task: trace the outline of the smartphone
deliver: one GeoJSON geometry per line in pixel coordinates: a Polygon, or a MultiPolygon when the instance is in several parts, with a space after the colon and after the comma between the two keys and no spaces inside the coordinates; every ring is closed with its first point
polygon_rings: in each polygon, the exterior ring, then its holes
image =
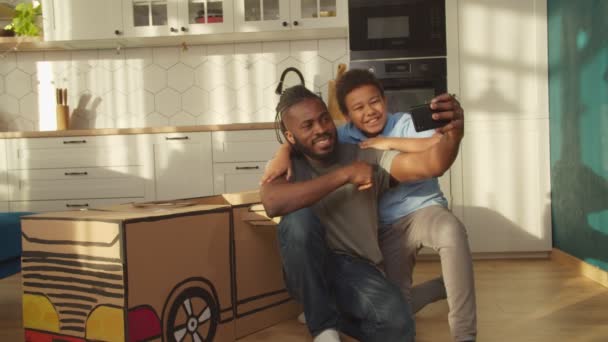
{"type": "Polygon", "coordinates": [[[433,112],[431,109],[429,104],[425,104],[421,105],[415,106],[409,109],[414,125],[416,132],[427,131],[425,130],[435,129],[444,126],[450,122],[450,120],[434,120],[432,117],[433,112]]]}

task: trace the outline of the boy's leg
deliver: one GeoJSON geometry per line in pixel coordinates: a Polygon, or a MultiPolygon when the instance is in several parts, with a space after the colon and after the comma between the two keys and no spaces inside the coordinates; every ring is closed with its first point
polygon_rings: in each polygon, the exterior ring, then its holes
{"type": "Polygon", "coordinates": [[[438,252],[440,257],[443,277],[447,294],[447,299],[450,310],[448,317],[452,335],[456,341],[474,340],[476,336],[476,303],[472,259],[465,228],[459,220],[448,210],[441,206],[431,206],[418,210],[409,216],[409,228],[404,236],[405,250],[418,250],[423,247],[429,247],[438,252]]]}
{"type": "Polygon", "coordinates": [[[326,277],[326,269],[329,250],[326,244],[324,229],[315,215],[310,209],[304,208],[283,216],[278,228],[278,236],[285,277],[286,284],[290,294],[303,305],[308,329],[313,337],[325,330],[337,328],[338,316],[335,306],[335,301],[330,294],[326,277]]]}
{"type": "Polygon", "coordinates": [[[414,314],[430,303],[446,298],[446,292],[443,279],[439,277],[417,285],[412,287],[413,277],[413,271],[416,261],[417,248],[408,248],[406,236],[415,214],[410,214],[402,219],[395,225],[387,227],[382,227],[379,234],[379,242],[383,254],[385,271],[388,279],[400,287],[403,295],[409,303],[414,314]]]}
{"type": "Polygon", "coordinates": [[[388,281],[382,273],[374,266],[363,260],[344,255],[334,255],[330,262],[330,269],[332,289],[340,312],[340,330],[345,333],[363,342],[373,341],[384,342],[398,341],[403,342],[414,341],[414,322],[408,305],[397,286],[388,281]]]}

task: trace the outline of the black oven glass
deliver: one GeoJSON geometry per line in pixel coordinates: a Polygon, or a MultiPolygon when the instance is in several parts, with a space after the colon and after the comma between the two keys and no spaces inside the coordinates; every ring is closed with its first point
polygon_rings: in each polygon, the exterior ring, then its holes
{"type": "Polygon", "coordinates": [[[446,55],[445,8],[445,0],[349,0],[349,42],[351,53],[351,59],[359,60],[364,59],[402,58],[409,57],[433,57],[446,55]]]}
{"type": "Polygon", "coordinates": [[[409,20],[409,16],[396,16],[387,18],[379,17],[371,17],[367,19],[367,39],[376,39],[399,38],[409,38],[410,34],[409,20]]]}
{"type": "Polygon", "coordinates": [[[411,107],[429,102],[435,96],[447,92],[447,66],[445,58],[422,59],[392,60],[367,60],[351,61],[350,66],[351,69],[366,69],[372,71],[383,86],[387,100],[388,110],[391,113],[407,111],[411,107]]]}
{"type": "Polygon", "coordinates": [[[385,89],[385,94],[387,102],[387,108],[389,113],[403,112],[407,112],[410,107],[430,102],[430,101],[435,95],[435,88],[405,88],[403,89],[385,89]]]}

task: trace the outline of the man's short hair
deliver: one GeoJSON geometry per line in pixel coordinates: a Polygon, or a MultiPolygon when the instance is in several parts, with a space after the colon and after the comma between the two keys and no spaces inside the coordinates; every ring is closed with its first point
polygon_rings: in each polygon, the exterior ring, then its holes
{"type": "Polygon", "coordinates": [[[286,130],[286,128],[283,122],[283,115],[293,106],[307,99],[315,99],[321,102],[325,106],[326,106],[322,99],[319,96],[302,85],[295,85],[284,90],[280,97],[279,102],[276,107],[275,128],[279,142],[282,142],[279,131],[284,134],[286,130]]]}
{"type": "Polygon", "coordinates": [[[380,82],[373,73],[366,69],[351,69],[345,73],[337,80],[336,87],[336,94],[339,107],[342,112],[346,115],[348,115],[348,110],[345,101],[346,96],[355,89],[365,85],[375,86],[384,98],[384,89],[380,82]]]}

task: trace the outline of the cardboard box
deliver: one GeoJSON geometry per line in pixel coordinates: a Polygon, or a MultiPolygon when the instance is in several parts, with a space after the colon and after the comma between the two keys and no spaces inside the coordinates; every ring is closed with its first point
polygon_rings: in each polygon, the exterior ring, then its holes
{"type": "Polygon", "coordinates": [[[252,192],[161,203],[131,204],[86,210],[34,215],[22,218],[23,264],[23,312],[26,341],[54,341],[71,342],[88,340],[107,341],[230,341],[296,316],[301,309],[289,296],[285,288],[277,245],[275,223],[269,220],[260,209],[258,192],[252,192]]]}

